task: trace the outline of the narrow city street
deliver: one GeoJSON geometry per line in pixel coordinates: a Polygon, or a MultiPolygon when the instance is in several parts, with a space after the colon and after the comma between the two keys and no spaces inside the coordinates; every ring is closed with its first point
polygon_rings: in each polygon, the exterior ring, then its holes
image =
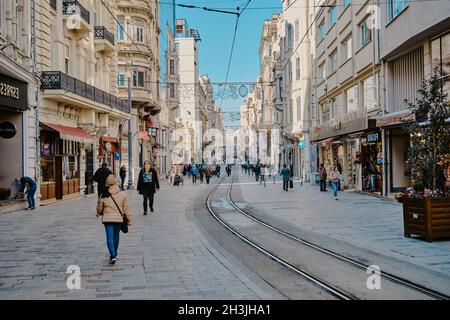
{"type": "MultiPolygon", "coordinates": [[[[0,216],[0,299],[267,299],[334,299],[330,295],[249,246],[211,218],[206,208],[206,197],[222,179],[213,178],[210,185],[190,182],[186,177],[184,186],[174,187],[165,182],[156,197],[155,212],[143,217],[141,199],[136,191],[128,191],[134,222],[128,234],[122,234],[117,264],[109,265],[104,228],[95,214],[96,196],[78,198],[39,208],[30,214],[15,212],[0,216]],[[73,265],[79,266],[81,274],[81,289],[69,290],[66,284],[67,268],[73,265]]],[[[337,203],[330,194],[319,192],[318,187],[296,183],[294,188],[287,192],[283,191],[278,176],[276,185],[270,181],[265,187],[255,182],[254,177],[242,174],[240,168],[235,166],[232,200],[270,224],[330,250],[367,264],[379,265],[381,272],[387,272],[445,294],[450,295],[450,247],[444,242],[427,243],[421,240],[403,238],[401,206],[393,202],[354,193],[342,192],[337,203]]],[[[212,201],[212,208],[223,210],[230,206],[222,195],[212,201]]],[[[249,232],[255,227],[236,218],[227,217],[249,232]]],[[[418,294],[407,294],[392,298],[425,298],[418,294]]],[[[291,255],[290,259],[312,259],[310,254],[304,257],[291,255]]],[[[224,178],[224,186],[230,185],[231,178],[224,178]]],[[[361,282],[357,287],[365,287],[366,275],[361,282]]],[[[334,274],[339,277],[341,273],[335,270],[334,274]]],[[[384,279],[379,292],[383,292],[384,279]]],[[[361,292],[370,290],[358,288],[361,292]]]]}

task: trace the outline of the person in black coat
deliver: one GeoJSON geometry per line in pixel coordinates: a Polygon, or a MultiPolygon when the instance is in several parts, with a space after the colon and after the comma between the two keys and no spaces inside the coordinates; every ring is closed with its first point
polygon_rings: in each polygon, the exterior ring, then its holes
{"type": "Polygon", "coordinates": [[[154,212],[153,203],[154,205],[154,195],[156,191],[160,189],[160,187],[156,170],[152,167],[150,161],[144,161],[144,168],[140,172],[138,180],[137,191],[142,195],[144,200],[143,204],[144,210],[144,215],[147,215],[147,205],[149,201],[149,203],[151,212],[154,212]]]}
{"type": "Polygon", "coordinates": [[[126,169],[125,165],[122,165],[120,169],[120,174],[119,172],[121,181],[120,187],[123,192],[124,190],[124,184],[127,173],[127,169],[126,169]]]}
{"type": "Polygon", "coordinates": [[[108,164],[106,163],[102,163],[102,166],[95,173],[93,179],[97,184],[98,197],[100,198],[101,195],[105,193],[108,189],[106,186],[106,180],[110,174],[112,174],[111,170],[108,168],[108,164]]]}

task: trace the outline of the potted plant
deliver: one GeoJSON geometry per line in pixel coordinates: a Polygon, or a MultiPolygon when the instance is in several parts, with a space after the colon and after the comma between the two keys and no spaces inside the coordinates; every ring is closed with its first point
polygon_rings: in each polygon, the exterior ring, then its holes
{"type": "Polygon", "coordinates": [[[413,235],[424,236],[430,243],[434,238],[450,237],[450,193],[446,185],[448,171],[450,160],[450,107],[448,96],[443,90],[443,85],[446,78],[440,69],[435,69],[430,78],[424,80],[421,88],[418,92],[421,97],[412,103],[408,102],[408,108],[415,114],[415,122],[405,123],[405,128],[410,135],[410,146],[408,152],[407,163],[411,166],[412,178],[414,187],[406,189],[403,199],[404,232],[406,237],[413,235]]]}

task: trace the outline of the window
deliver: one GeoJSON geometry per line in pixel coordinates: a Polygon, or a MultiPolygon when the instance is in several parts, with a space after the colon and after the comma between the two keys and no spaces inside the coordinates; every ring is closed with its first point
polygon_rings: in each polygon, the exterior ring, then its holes
{"type": "Polygon", "coordinates": [[[332,73],[337,70],[337,50],[335,50],[330,54],[329,59],[329,65],[330,73],[332,73]]]}
{"type": "Polygon", "coordinates": [[[319,79],[322,80],[326,78],[325,63],[326,62],[324,62],[319,65],[318,76],[319,79]]]}
{"type": "Polygon", "coordinates": [[[65,48],[65,72],[66,74],[70,74],[71,70],[70,69],[71,65],[70,64],[70,50],[69,46],[66,45],[65,48]]]}
{"type": "Polygon", "coordinates": [[[175,74],[174,67],[174,60],[170,60],[170,74],[173,75],[175,74]]]}
{"type": "Polygon", "coordinates": [[[358,108],[358,87],[357,85],[351,88],[346,91],[346,105],[347,111],[348,113],[352,112],[356,112],[358,108]]]}
{"type": "Polygon", "coordinates": [[[350,6],[351,2],[351,0],[343,0],[343,1],[344,8],[348,8],[346,7],[350,6]]]}
{"type": "Polygon", "coordinates": [[[387,1],[388,21],[391,21],[398,15],[408,6],[409,0],[389,0],[387,1]]]}
{"type": "Polygon", "coordinates": [[[123,16],[119,16],[118,19],[119,22],[118,27],[118,40],[125,40],[126,33],[125,32],[125,17],[123,16]]]}
{"type": "Polygon", "coordinates": [[[364,80],[363,81],[363,102],[366,109],[366,110],[370,110],[378,108],[378,74],[375,74],[370,77],[364,80]]]}
{"type": "Polygon", "coordinates": [[[337,20],[337,15],[336,6],[337,5],[333,4],[329,11],[329,18],[330,24],[329,28],[331,29],[331,27],[335,24],[337,20]]]}
{"type": "Polygon", "coordinates": [[[324,104],[326,105],[320,105],[320,115],[321,125],[325,124],[325,123],[329,122],[330,118],[330,105],[328,104],[324,104]]]}
{"type": "Polygon", "coordinates": [[[296,60],[296,80],[300,80],[300,57],[297,57],[296,60]]]}
{"type": "Polygon", "coordinates": [[[136,87],[142,87],[142,89],[145,85],[145,80],[144,82],[145,76],[145,72],[136,70],[133,70],[133,86],[136,87]]]}
{"type": "Polygon", "coordinates": [[[325,37],[325,24],[324,19],[319,25],[319,34],[321,39],[324,39],[325,37]]]}
{"type": "Polygon", "coordinates": [[[175,85],[174,83],[170,83],[169,85],[170,93],[170,98],[174,98],[175,96],[175,85]]]}
{"type": "Polygon", "coordinates": [[[301,121],[302,120],[301,105],[301,97],[297,97],[296,101],[297,113],[297,121],[301,121]]]}
{"type": "Polygon", "coordinates": [[[371,41],[372,37],[372,33],[369,24],[369,19],[372,17],[368,16],[359,26],[360,34],[360,46],[361,48],[371,41]]]}
{"type": "Polygon", "coordinates": [[[299,20],[296,20],[295,23],[295,41],[298,42],[299,40],[299,20]]]}
{"type": "Polygon", "coordinates": [[[334,114],[334,118],[340,118],[346,114],[346,107],[344,102],[343,101],[343,94],[339,95],[334,98],[334,111],[333,109],[334,114]]]}
{"type": "Polygon", "coordinates": [[[342,60],[343,64],[345,62],[352,57],[352,39],[351,35],[345,39],[342,43],[342,60]]]}
{"type": "Polygon", "coordinates": [[[335,97],[334,97],[330,99],[330,109],[331,117],[334,118],[337,116],[336,99],[335,97]]]}
{"type": "Polygon", "coordinates": [[[119,87],[125,87],[126,83],[126,78],[124,73],[120,73],[119,76],[119,87]]]}
{"type": "Polygon", "coordinates": [[[287,31],[287,49],[291,48],[292,46],[292,25],[290,24],[288,24],[287,31]]]}
{"type": "Polygon", "coordinates": [[[144,43],[145,38],[144,37],[144,28],[140,26],[135,26],[135,41],[142,43],[144,43]]]}
{"type": "Polygon", "coordinates": [[[289,83],[292,83],[293,79],[292,70],[292,62],[289,62],[289,70],[288,68],[289,76],[289,83]]]}
{"type": "MultiPolygon", "coordinates": [[[[443,35],[436,39],[432,40],[431,47],[432,67],[433,71],[436,67],[445,75],[450,75],[450,33],[446,33],[448,34],[443,35]]],[[[444,93],[450,93],[450,77],[447,76],[446,80],[443,86],[444,93]]]]}

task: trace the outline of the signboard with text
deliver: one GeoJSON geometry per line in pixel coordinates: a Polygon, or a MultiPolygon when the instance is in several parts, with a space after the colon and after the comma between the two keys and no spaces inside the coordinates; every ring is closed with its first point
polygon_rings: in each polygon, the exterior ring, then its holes
{"type": "Polygon", "coordinates": [[[27,83],[21,81],[4,75],[0,74],[0,106],[13,109],[24,111],[28,109],[28,100],[27,83]]]}

